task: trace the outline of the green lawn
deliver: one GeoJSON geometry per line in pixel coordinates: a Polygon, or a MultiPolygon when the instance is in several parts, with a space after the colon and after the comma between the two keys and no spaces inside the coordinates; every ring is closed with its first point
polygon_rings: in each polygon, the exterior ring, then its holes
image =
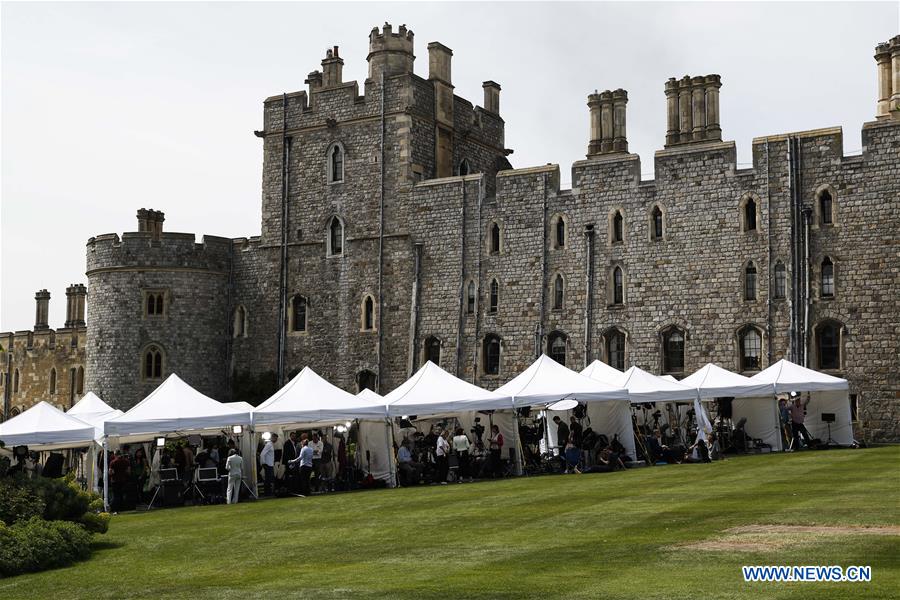
{"type": "Polygon", "coordinates": [[[622,473],[521,478],[494,482],[374,491],[300,499],[291,498],[227,506],[189,508],[117,515],[91,560],[69,568],[0,581],[0,598],[297,598],[546,598],[821,598],[900,598],[900,535],[863,535],[851,529],[836,535],[780,533],[753,537],[747,551],[740,536],[729,537],[736,547],[717,550],[683,547],[706,540],[721,540],[725,529],[754,524],[853,526],[900,526],[900,447],[737,457],[722,463],[638,469],[622,473]],[[872,565],[872,583],[743,583],[740,567],[744,565],[872,565]]]}

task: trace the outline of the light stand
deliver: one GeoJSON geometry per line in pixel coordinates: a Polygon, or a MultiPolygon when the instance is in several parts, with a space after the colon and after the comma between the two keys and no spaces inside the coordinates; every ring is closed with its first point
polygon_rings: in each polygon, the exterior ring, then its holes
{"type": "Polygon", "coordinates": [[[831,430],[831,426],[835,419],[835,413],[821,413],[821,420],[827,424],[828,437],[824,445],[824,446],[829,447],[834,446],[838,446],[837,442],[832,438],[831,430]]]}

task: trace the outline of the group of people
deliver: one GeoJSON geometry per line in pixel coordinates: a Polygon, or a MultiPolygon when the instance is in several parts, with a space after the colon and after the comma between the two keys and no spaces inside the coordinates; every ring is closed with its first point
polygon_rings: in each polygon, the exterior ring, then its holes
{"type": "MultiPolygon", "coordinates": [[[[325,491],[325,487],[335,479],[335,467],[334,462],[335,452],[333,444],[317,431],[310,433],[299,433],[291,431],[281,448],[275,449],[280,436],[274,433],[265,442],[259,454],[259,463],[263,473],[264,495],[275,495],[279,479],[288,493],[301,496],[309,496],[312,492],[312,479],[314,475],[317,491],[325,491]]],[[[344,445],[343,437],[339,444],[344,445]]]]}
{"type": "Polygon", "coordinates": [[[570,416],[568,425],[559,415],[553,417],[553,421],[556,426],[556,437],[559,454],[565,473],[602,472],[625,469],[626,463],[632,459],[626,454],[626,450],[616,436],[610,441],[606,435],[594,433],[589,427],[586,431],[575,414],[570,416]]]}
{"type": "Polygon", "coordinates": [[[502,452],[505,441],[498,425],[492,423],[486,445],[484,439],[484,427],[477,418],[472,430],[474,441],[470,439],[463,427],[457,427],[453,430],[436,426],[426,435],[417,434],[422,440],[415,441],[406,436],[397,449],[397,458],[399,481],[400,485],[414,485],[424,482],[447,484],[451,478],[459,484],[466,480],[473,481],[476,477],[482,478],[503,476],[502,452]]]}

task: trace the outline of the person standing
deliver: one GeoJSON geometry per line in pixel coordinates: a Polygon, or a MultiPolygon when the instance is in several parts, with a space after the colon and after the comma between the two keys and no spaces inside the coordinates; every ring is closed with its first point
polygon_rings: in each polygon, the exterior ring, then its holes
{"type": "Polygon", "coordinates": [[[231,449],[227,460],[225,466],[228,476],[228,480],[226,498],[227,504],[236,504],[239,500],[243,464],[242,458],[237,453],[235,449],[231,449]]]}
{"type": "Polygon", "coordinates": [[[320,437],[318,432],[313,432],[312,436],[312,440],[308,445],[310,446],[313,453],[313,473],[316,478],[316,485],[318,490],[321,483],[322,477],[322,456],[324,449],[324,445],[320,437]]]}
{"type": "Polygon", "coordinates": [[[291,431],[288,438],[284,443],[281,458],[281,462],[284,467],[284,475],[285,485],[291,493],[296,493],[296,471],[290,467],[290,464],[297,456],[298,449],[296,436],[296,432],[291,431]]]}
{"type": "Polygon", "coordinates": [[[574,446],[579,449],[582,449],[583,431],[582,426],[574,415],[570,416],[569,435],[574,446]]]}
{"type": "Polygon", "coordinates": [[[554,416],[553,419],[557,426],[557,447],[560,455],[564,454],[564,450],[569,438],[570,432],[569,427],[563,422],[559,416],[554,416]]]}
{"type": "Polygon", "coordinates": [[[489,474],[493,477],[500,475],[501,459],[502,451],[504,444],[504,439],[498,425],[494,424],[491,427],[491,432],[489,440],[490,464],[489,474]]]}
{"type": "Polygon", "coordinates": [[[455,432],[452,442],[452,446],[457,458],[459,467],[459,477],[457,481],[461,483],[463,477],[467,477],[472,478],[469,469],[469,455],[470,443],[462,428],[458,427],[455,432]]]}
{"type": "Polygon", "coordinates": [[[810,401],[809,396],[805,402],[801,402],[801,397],[797,395],[790,407],[791,423],[794,450],[799,450],[801,446],[800,439],[802,436],[804,445],[808,446],[811,440],[811,436],[805,426],[805,416],[806,408],[810,401]]]}
{"type": "Polygon", "coordinates": [[[313,451],[307,440],[302,440],[300,453],[297,458],[292,461],[292,464],[299,464],[299,479],[300,495],[304,497],[310,495],[310,478],[313,466],[313,451]]]}
{"type": "Polygon", "coordinates": [[[259,456],[264,473],[264,491],[265,495],[272,495],[273,491],[274,477],[274,457],[275,453],[274,444],[278,439],[278,434],[271,434],[270,438],[265,444],[259,456]]]}
{"type": "Polygon", "coordinates": [[[435,451],[438,467],[438,481],[442,484],[446,484],[449,467],[449,454],[451,450],[448,440],[450,434],[449,430],[445,430],[437,437],[436,444],[436,451],[435,451]]]}
{"type": "Polygon", "coordinates": [[[121,451],[117,450],[113,461],[109,464],[111,484],[113,493],[111,507],[114,513],[126,509],[126,496],[125,492],[130,476],[130,461],[123,455],[121,451]]]}

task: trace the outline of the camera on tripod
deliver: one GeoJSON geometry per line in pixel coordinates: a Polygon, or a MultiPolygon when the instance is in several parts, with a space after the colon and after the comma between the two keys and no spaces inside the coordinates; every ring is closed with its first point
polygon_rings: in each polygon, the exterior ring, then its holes
{"type": "Polygon", "coordinates": [[[480,417],[474,417],[474,424],[470,432],[473,433],[478,442],[482,442],[485,428],[480,421],[480,417]]]}

